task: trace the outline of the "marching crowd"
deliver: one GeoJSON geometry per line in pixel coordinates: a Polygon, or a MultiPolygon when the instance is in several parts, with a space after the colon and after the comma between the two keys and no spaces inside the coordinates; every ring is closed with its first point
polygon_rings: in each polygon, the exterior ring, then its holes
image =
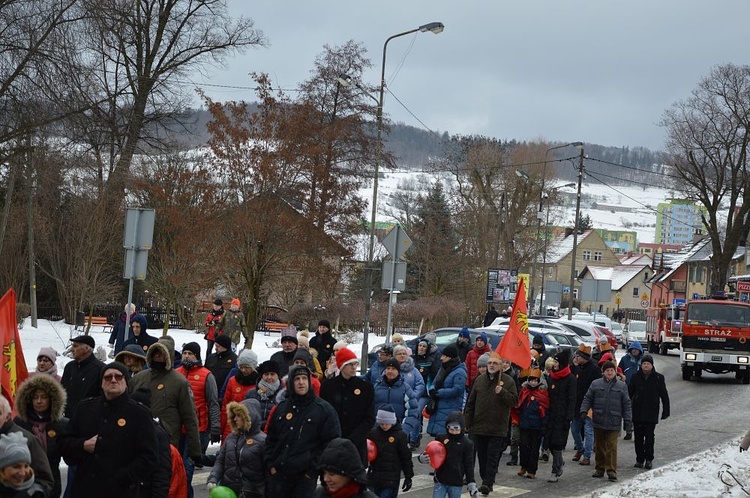
{"type": "Polygon", "coordinates": [[[477,335],[473,344],[468,329],[462,329],[455,343],[439,350],[434,333],[425,334],[412,352],[398,333],[379,351],[377,361],[360,377],[357,354],[333,336],[328,320],[321,320],[313,336],[292,326],[282,331],[279,351],[260,364],[254,350],[238,348],[242,337],[249,337],[238,299],[226,311],[219,299],[206,320],[206,358],[199,343],[186,343],[177,353],[171,336],[151,337],[133,307],[126,307],[122,325],[117,324],[110,341],[116,354],[107,365],[94,356],[95,340],[87,334],[71,339],[73,359],[58,376],[55,350],[42,347],[35,372],[17,389],[13,405],[0,396],[0,497],[193,497],[192,478],[196,467],[211,467],[207,485],[212,497],[394,497],[411,489],[414,472],[412,453],[422,448],[417,461],[432,468],[435,498],[459,497],[465,485],[472,496],[489,494],[494,487],[502,453],[509,451],[508,465],[518,467],[518,477],[536,479],[540,461],[552,461],[549,483],[558,482],[564,471],[563,451],[572,432],[575,451],[572,461],[595,467],[592,476],[617,481],[617,446],[621,429],[635,442],[635,467],[651,469],[654,458],[654,433],[657,422],[670,416],[670,404],[663,375],[656,371],[653,359],[634,341],[618,365],[606,341],[594,349],[582,344],[577,351],[561,350],[550,357],[539,337],[534,339],[530,352],[531,366],[521,370],[491,349],[485,333],[477,335]],[[209,443],[222,443],[216,455],[206,454],[209,443]],[[66,482],[61,479],[60,466],[64,460],[68,467],[66,482]],[[431,441],[422,444],[424,431],[431,441]]]}

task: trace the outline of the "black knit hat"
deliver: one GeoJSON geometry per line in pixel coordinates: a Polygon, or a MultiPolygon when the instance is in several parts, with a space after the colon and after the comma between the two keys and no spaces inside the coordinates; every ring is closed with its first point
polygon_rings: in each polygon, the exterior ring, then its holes
{"type": "Polygon", "coordinates": [[[327,327],[329,330],[331,329],[329,320],[325,319],[323,319],[318,322],[318,327],[323,326],[327,327]]]}
{"type": "Polygon", "coordinates": [[[459,352],[457,346],[454,344],[448,344],[442,351],[442,355],[448,356],[450,358],[456,358],[459,356],[459,352]]]}
{"type": "Polygon", "coordinates": [[[384,368],[391,367],[395,368],[398,371],[400,371],[400,365],[398,361],[394,358],[389,358],[385,363],[384,368]]]}
{"type": "Polygon", "coordinates": [[[617,366],[614,362],[610,361],[605,361],[601,366],[601,371],[603,372],[608,369],[612,369],[617,370],[617,366]]]}
{"type": "Polygon", "coordinates": [[[542,336],[540,335],[534,335],[533,341],[532,345],[536,346],[539,345],[544,346],[544,342],[542,336]]]}
{"type": "Polygon", "coordinates": [[[277,362],[272,360],[266,360],[259,365],[258,370],[258,374],[262,376],[265,372],[266,373],[272,372],[278,374],[279,376],[280,372],[279,366],[277,362]]]}
{"type": "Polygon", "coordinates": [[[127,367],[122,363],[114,361],[102,367],[99,376],[100,385],[104,377],[105,372],[109,370],[114,369],[118,371],[124,375],[127,384],[129,384],[129,379],[131,374],[127,367]]]}
{"type": "Polygon", "coordinates": [[[196,357],[199,362],[201,359],[201,349],[200,345],[196,342],[190,342],[183,345],[182,351],[189,351],[193,353],[196,357]]]}
{"type": "Polygon", "coordinates": [[[654,361],[653,356],[649,354],[646,354],[642,357],[641,362],[642,363],[647,362],[651,364],[652,366],[654,365],[654,361]]]}
{"type": "Polygon", "coordinates": [[[341,438],[336,438],[331,441],[321,454],[319,462],[319,468],[321,471],[325,470],[333,473],[349,477],[359,484],[367,484],[367,475],[360,458],[357,448],[349,439],[341,438]]]}
{"type": "Polygon", "coordinates": [[[569,349],[563,349],[554,356],[554,359],[558,362],[560,370],[568,366],[570,361],[571,353],[569,349]]]}
{"type": "Polygon", "coordinates": [[[231,339],[228,335],[223,334],[219,336],[215,339],[215,343],[223,347],[228,350],[230,350],[232,344],[231,339]]]}
{"type": "Polygon", "coordinates": [[[219,298],[218,298],[214,300],[213,304],[219,306],[223,306],[223,301],[219,298]]]}

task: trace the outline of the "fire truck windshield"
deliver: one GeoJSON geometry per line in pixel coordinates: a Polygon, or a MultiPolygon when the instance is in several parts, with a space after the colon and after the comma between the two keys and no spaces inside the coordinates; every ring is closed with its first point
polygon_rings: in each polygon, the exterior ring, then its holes
{"type": "Polygon", "coordinates": [[[739,305],[733,305],[726,303],[695,303],[691,303],[687,311],[686,321],[690,323],[700,323],[719,325],[750,326],[750,307],[739,305]]]}

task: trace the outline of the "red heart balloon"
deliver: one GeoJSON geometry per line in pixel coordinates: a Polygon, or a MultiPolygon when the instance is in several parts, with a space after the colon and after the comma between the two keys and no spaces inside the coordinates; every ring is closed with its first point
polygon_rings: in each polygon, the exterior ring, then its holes
{"type": "Polygon", "coordinates": [[[426,405],[424,409],[423,407],[422,416],[424,419],[428,419],[430,418],[430,414],[426,412],[426,405]]]}
{"type": "Polygon", "coordinates": [[[372,462],[377,458],[378,454],[377,447],[375,443],[371,440],[367,438],[367,456],[368,462],[372,462]]]}
{"type": "Polygon", "coordinates": [[[432,441],[426,445],[425,452],[429,455],[430,459],[430,466],[436,470],[440,468],[444,462],[446,457],[446,450],[444,445],[439,441],[432,441]]]}

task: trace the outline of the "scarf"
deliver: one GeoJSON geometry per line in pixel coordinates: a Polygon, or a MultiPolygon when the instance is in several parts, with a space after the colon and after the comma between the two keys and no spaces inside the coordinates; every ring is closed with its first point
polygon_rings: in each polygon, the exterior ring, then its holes
{"type": "Polygon", "coordinates": [[[45,452],[47,451],[47,446],[46,427],[50,420],[50,412],[41,413],[35,412],[32,408],[29,411],[29,422],[32,427],[32,432],[39,441],[45,452]]]}
{"type": "Polygon", "coordinates": [[[56,378],[57,374],[57,367],[56,363],[53,362],[52,367],[47,370],[42,372],[37,370],[35,374],[42,374],[49,375],[55,378],[56,378]]]}
{"type": "Polygon", "coordinates": [[[534,396],[536,401],[539,403],[539,412],[541,417],[544,418],[547,409],[549,409],[550,403],[548,391],[542,389],[536,388],[524,387],[521,391],[517,405],[519,409],[528,401],[531,396],[534,396]]]}
{"type": "Polygon", "coordinates": [[[235,375],[235,378],[239,384],[245,386],[256,385],[259,377],[256,371],[251,372],[249,375],[243,375],[241,371],[238,369],[235,375]]]}
{"type": "Polygon", "coordinates": [[[571,374],[569,365],[564,368],[558,371],[552,371],[550,375],[552,379],[557,380],[561,379],[571,374]]]}
{"type": "Polygon", "coordinates": [[[279,388],[281,384],[279,380],[278,380],[273,383],[268,383],[261,379],[257,385],[257,391],[258,395],[262,401],[268,401],[273,399],[279,388]]]}
{"type": "MultiPolygon", "coordinates": [[[[125,324],[127,315],[123,312],[120,316],[120,321],[125,324]]],[[[137,314],[135,313],[134,313],[130,315],[130,323],[134,322],[133,321],[133,317],[137,314]]]]}
{"type": "Polygon", "coordinates": [[[442,388],[444,383],[445,379],[450,372],[460,364],[460,358],[452,358],[444,363],[442,365],[435,379],[433,386],[436,390],[442,388]]]}
{"type": "Polygon", "coordinates": [[[326,490],[332,498],[350,498],[355,496],[363,491],[360,484],[353,480],[335,492],[330,491],[326,486],[326,490]]]}

